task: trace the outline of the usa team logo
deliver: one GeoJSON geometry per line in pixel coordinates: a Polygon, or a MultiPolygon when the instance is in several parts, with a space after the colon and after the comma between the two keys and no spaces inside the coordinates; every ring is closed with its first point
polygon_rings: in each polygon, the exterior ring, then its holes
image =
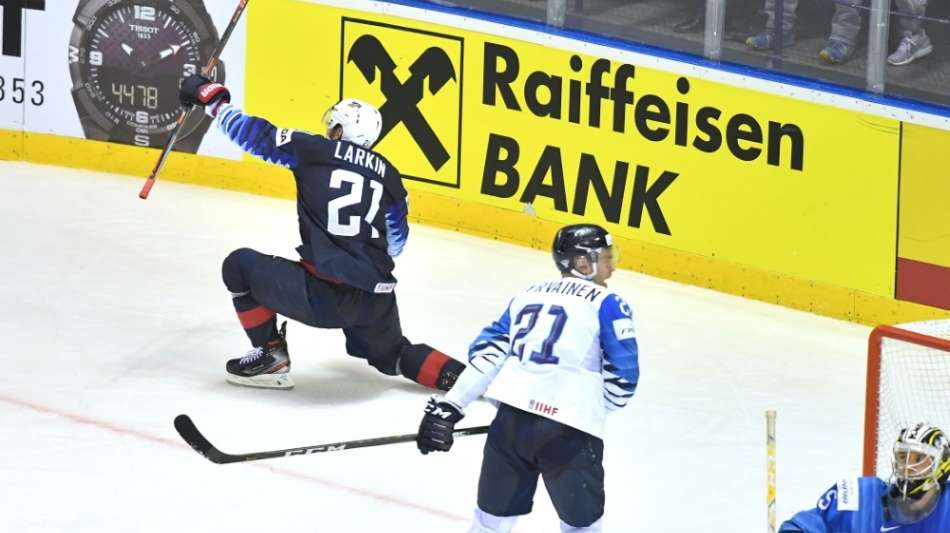
{"type": "Polygon", "coordinates": [[[458,188],[460,184],[462,128],[462,63],[464,42],[460,37],[370,21],[343,17],[342,22],[341,78],[340,96],[363,99],[378,106],[383,118],[381,133],[375,149],[389,156],[405,178],[458,188]]]}

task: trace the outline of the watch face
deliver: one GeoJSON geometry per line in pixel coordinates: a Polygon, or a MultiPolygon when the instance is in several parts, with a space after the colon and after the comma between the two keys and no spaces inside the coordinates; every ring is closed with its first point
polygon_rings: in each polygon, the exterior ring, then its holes
{"type": "MultiPolygon", "coordinates": [[[[145,146],[159,146],[164,145],[182,110],[177,96],[182,78],[200,71],[207,61],[216,36],[206,22],[199,19],[194,9],[184,9],[168,0],[118,1],[99,1],[99,9],[85,17],[78,13],[70,54],[74,69],[76,100],[91,108],[85,110],[100,128],[109,131],[109,140],[145,146]]],[[[179,138],[183,138],[196,129],[204,115],[195,112],[180,131],[179,138]]],[[[210,77],[215,78],[218,72],[212,72],[210,77]]]]}

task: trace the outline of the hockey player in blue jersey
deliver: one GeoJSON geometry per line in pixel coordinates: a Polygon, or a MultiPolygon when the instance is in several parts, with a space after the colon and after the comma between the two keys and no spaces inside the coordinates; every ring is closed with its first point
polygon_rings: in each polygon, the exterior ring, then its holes
{"type": "Polygon", "coordinates": [[[635,392],[639,377],[638,349],[631,309],[623,299],[605,286],[615,267],[611,236],[602,228],[588,223],[563,227],[554,238],[553,256],[562,278],[532,285],[515,296],[497,321],[485,328],[472,344],[469,353],[470,363],[446,397],[429,399],[416,441],[421,452],[448,451],[453,443],[452,432],[468,404],[481,395],[500,403],[487,437],[478,488],[478,502],[471,533],[509,532],[519,516],[530,512],[540,474],[561,521],[561,532],[600,532],[605,499],[602,438],[606,413],[624,407],[635,392]]]}
{"type": "Polygon", "coordinates": [[[343,329],[348,354],[364,359],[384,375],[401,375],[428,387],[448,391],[465,365],[424,344],[411,344],[402,334],[394,290],[393,259],[401,253],[408,237],[407,196],[398,171],[386,158],[371,149],[380,134],[382,118],[376,107],[356,99],[341,100],[325,113],[326,136],[279,128],[263,119],[248,115],[230,103],[230,93],[224,86],[194,74],[183,81],[179,97],[184,106],[202,106],[228,138],[255,157],[291,169],[295,178],[300,239],[298,262],[244,248],[233,251],[223,262],[222,277],[231,294],[236,312],[254,348],[244,356],[226,362],[227,380],[236,384],[269,388],[292,388],[285,324],[278,330],[276,313],[314,327],[343,329]]]}
{"type": "Polygon", "coordinates": [[[924,422],[901,430],[893,448],[891,477],[889,483],[875,476],[870,476],[840,481],[819,498],[815,508],[798,513],[780,526],[780,533],[950,533],[950,494],[946,489],[947,480],[950,475],[950,444],[941,430],[924,422]]]}

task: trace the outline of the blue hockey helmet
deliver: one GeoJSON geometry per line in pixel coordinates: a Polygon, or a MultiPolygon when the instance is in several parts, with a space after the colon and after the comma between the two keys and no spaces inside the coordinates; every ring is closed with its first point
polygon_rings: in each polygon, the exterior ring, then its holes
{"type": "Polygon", "coordinates": [[[887,508],[890,515],[897,523],[912,524],[925,518],[938,506],[940,493],[946,484],[950,471],[950,442],[941,429],[926,423],[919,423],[901,430],[893,448],[891,481],[886,500],[887,508]]]}
{"type": "Polygon", "coordinates": [[[613,244],[611,235],[603,228],[597,225],[584,223],[565,226],[559,230],[555,236],[552,248],[552,256],[560,272],[580,278],[589,280],[594,278],[597,273],[597,261],[601,253],[606,249],[612,248],[613,244]],[[583,274],[577,271],[577,258],[585,257],[592,268],[591,274],[583,274]]]}

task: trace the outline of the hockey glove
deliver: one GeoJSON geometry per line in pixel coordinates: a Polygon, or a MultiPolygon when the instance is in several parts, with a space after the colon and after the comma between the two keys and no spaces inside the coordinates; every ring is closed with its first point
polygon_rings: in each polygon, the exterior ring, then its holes
{"type": "Polygon", "coordinates": [[[201,106],[205,108],[206,113],[212,116],[216,115],[218,107],[223,103],[230,102],[230,94],[227,88],[223,85],[197,74],[193,74],[183,80],[180,90],[179,97],[180,102],[187,107],[190,106],[201,106]]]}
{"type": "Polygon", "coordinates": [[[425,409],[425,414],[421,422],[416,441],[421,454],[426,454],[433,451],[449,451],[453,443],[453,433],[455,424],[464,417],[462,410],[452,403],[439,400],[434,396],[429,399],[425,409]]]}

